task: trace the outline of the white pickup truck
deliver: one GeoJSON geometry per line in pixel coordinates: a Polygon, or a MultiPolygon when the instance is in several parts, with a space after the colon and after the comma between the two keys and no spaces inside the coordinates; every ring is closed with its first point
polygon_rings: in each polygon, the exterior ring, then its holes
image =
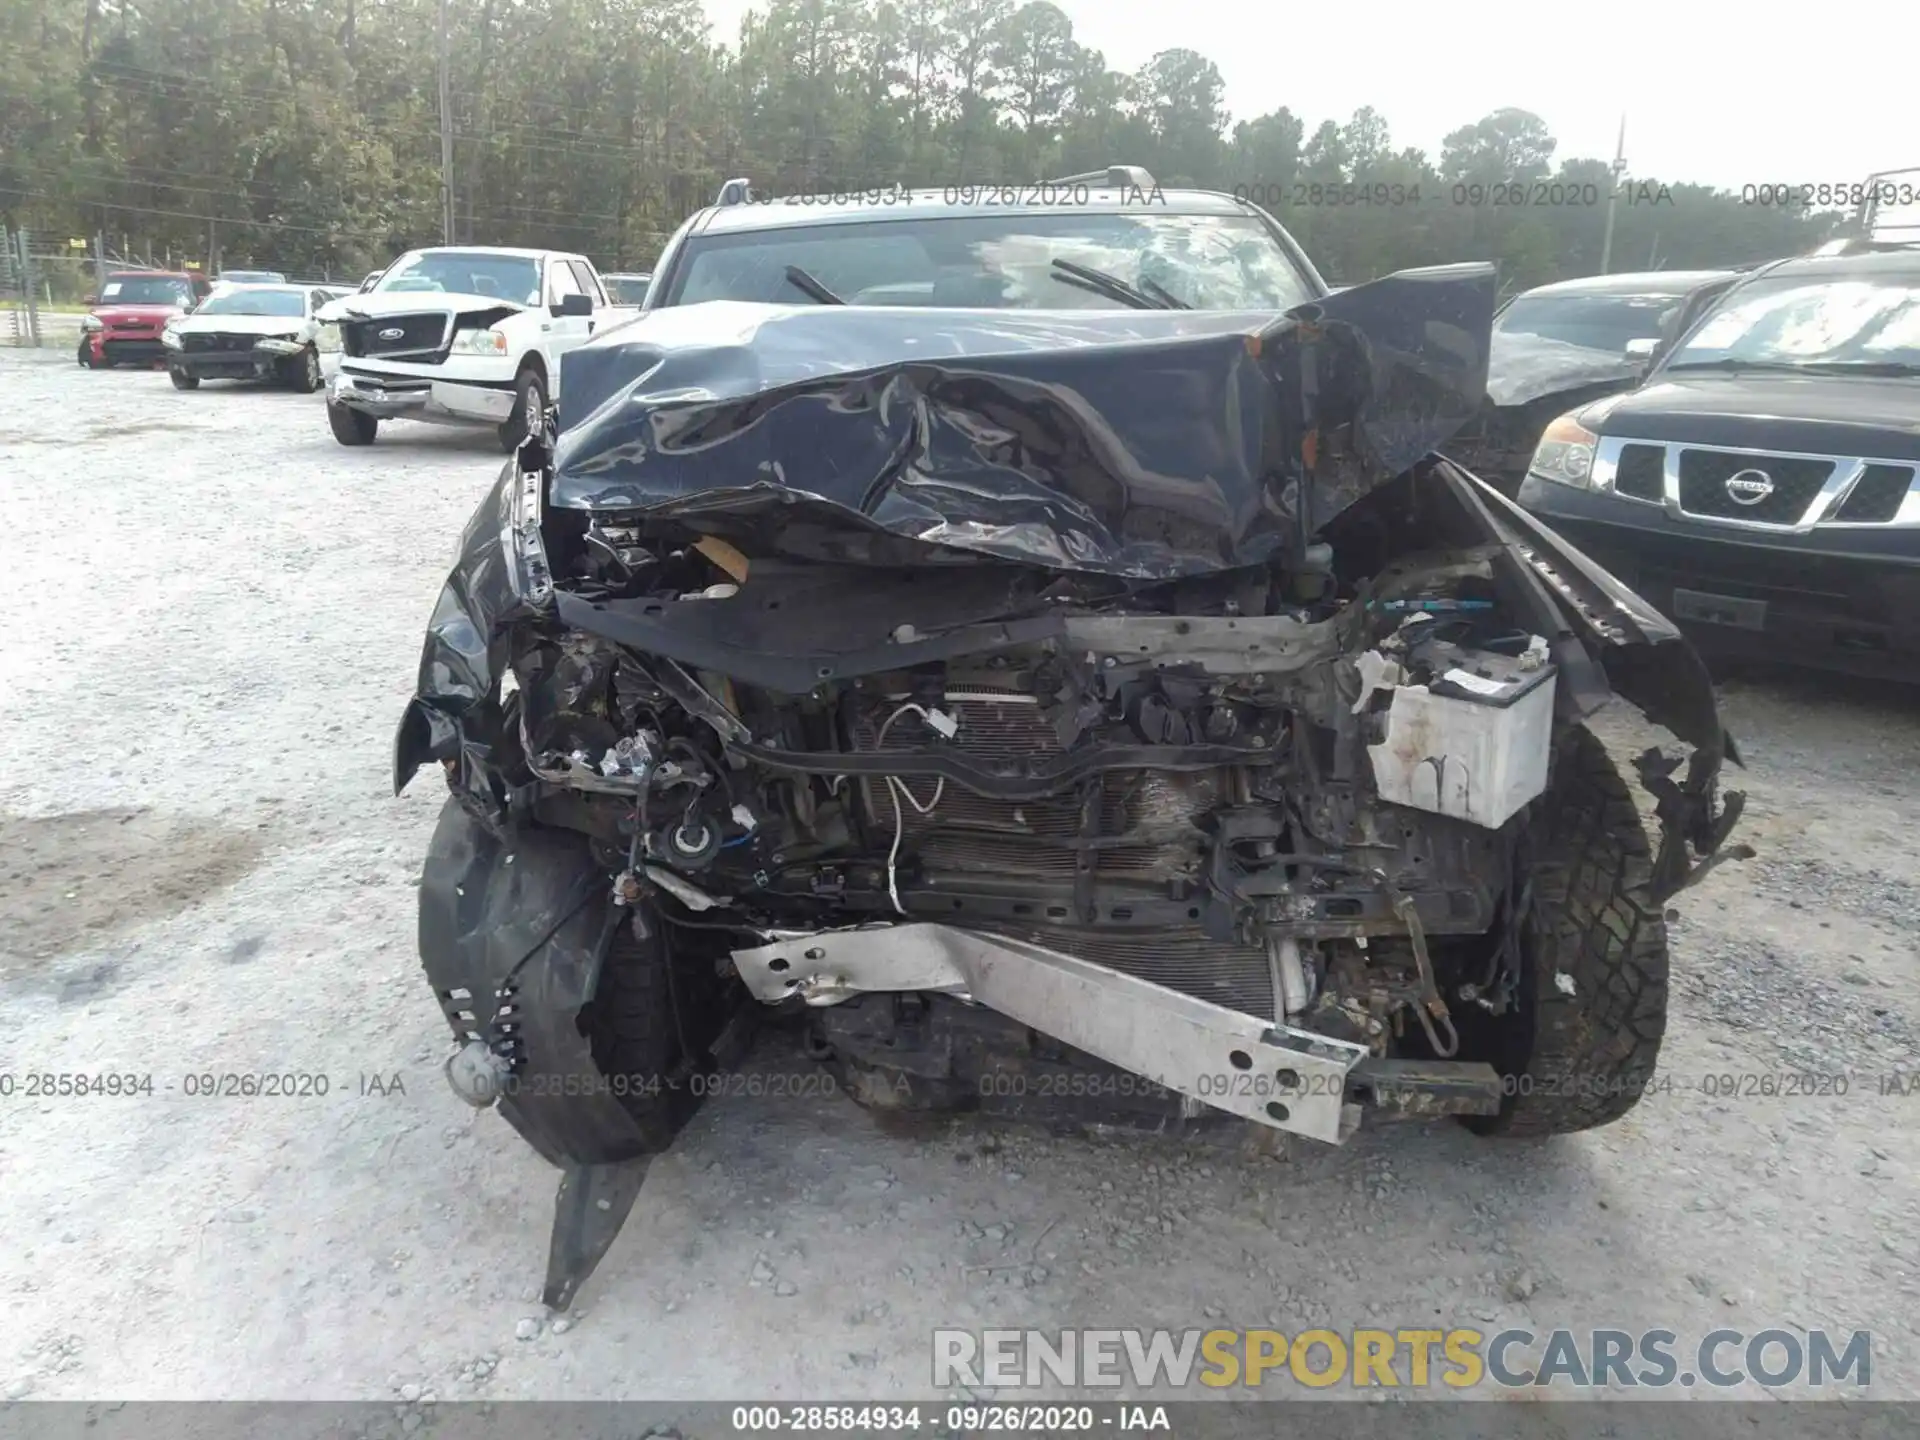
{"type": "Polygon", "coordinates": [[[561,354],[586,342],[592,334],[636,316],[638,309],[612,305],[595,266],[581,255],[552,251],[471,246],[427,248],[409,252],[392,262],[372,289],[331,303],[318,318],[338,330],[339,360],[328,382],[327,411],[332,434],[345,446],[373,444],[381,420],[400,418],[494,426],[509,452],[525,434],[525,416],[541,414],[558,392],[561,354]]]}

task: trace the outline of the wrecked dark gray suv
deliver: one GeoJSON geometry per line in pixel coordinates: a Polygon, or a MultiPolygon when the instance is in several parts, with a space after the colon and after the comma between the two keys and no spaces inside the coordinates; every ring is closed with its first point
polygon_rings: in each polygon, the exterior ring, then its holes
{"type": "Polygon", "coordinates": [[[1166,191],[1159,208],[1114,184],[1085,202],[988,214],[925,197],[836,217],[725,205],[690,224],[664,255],[645,316],[568,355],[559,424],[527,441],[474,517],[434,615],[396,750],[396,786],[435,764],[452,791],[424,866],[421,958],[456,1040],[448,1078],[563,1169],[546,1299],[566,1306],[628,1212],[645,1171],[767,1015],[795,1016],[811,1053],[865,1104],[912,1110],[987,1109],[1070,1118],[1171,1130],[1234,1122],[1341,1143],[1370,1111],[1459,1116],[1481,1132],[1548,1134],[1612,1121],[1650,1085],[1666,1018],[1664,900],[1719,851],[1740,807],[1716,782],[1732,750],[1699,658],[1664,618],[1540,524],[1434,451],[1480,404],[1496,285],[1490,266],[1412,271],[1332,295],[1268,216],[1226,197],[1166,191]],[[1661,829],[1651,844],[1622,775],[1582,722],[1617,692],[1692,749],[1638,759],[1661,829]]]}

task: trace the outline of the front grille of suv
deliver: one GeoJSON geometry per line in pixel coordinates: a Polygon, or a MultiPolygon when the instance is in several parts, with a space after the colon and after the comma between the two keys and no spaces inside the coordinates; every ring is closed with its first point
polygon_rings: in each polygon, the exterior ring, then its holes
{"type": "Polygon", "coordinates": [[[1645,444],[1628,444],[1622,448],[1615,473],[1614,488],[1617,493],[1640,500],[1658,502],[1664,498],[1664,451],[1662,446],[1645,444]]]}
{"type": "Polygon", "coordinates": [[[439,363],[444,357],[449,335],[449,315],[445,310],[344,320],[340,326],[343,350],[349,357],[403,359],[416,363],[439,363]]]}
{"type": "Polygon", "coordinates": [[[1595,466],[1596,485],[1623,497],[1668,507],[1687,517],[1791,529],[1840,524],[1920,528],[1920,463],[1836,455],[1774,455],[1611,436],[1600,441],[1595,466]],[[1761,485],[1727,487],[1743,470],[1763,473],[1773,490],[1745,505],[1735,495],[1743,489],[1750,498],[1761,485]],[[1678,507],[1672,507],[1665,486],[1668,461],[1674,459],[1678,473],[1678,507]],[[1834,499],[1822,498],[1830,486],[1834,499]]]}
{"type": "Polygon", "coordinates": [[[1869,464],[1831,518],[1837,521],[1851,523],[1887,523],[1896,517],[1914,480],[1914,467],[1883,464],[1869,464]]]}
{"type": "Polygon", "coordinates": [[[1679,456],[1680,508],[1684,513],[1705,517],[1742,520],[1791,526],[1801,521],[1824,484],[1832,475],[1837,462],[1830,459],[1742,454],[1720,451],[1683,448],[1679,456]],[[1741,503],[1728,488],[1727,481],[1744,471],[1761,472],[1773,486],[1772,491],[1754,503],[1741,503]]]}

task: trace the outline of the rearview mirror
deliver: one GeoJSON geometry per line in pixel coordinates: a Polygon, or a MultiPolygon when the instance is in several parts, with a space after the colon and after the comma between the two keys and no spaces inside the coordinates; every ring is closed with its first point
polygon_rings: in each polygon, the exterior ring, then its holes
{"type": "Polygon", "coordinates": [[[556,318],[570,318],[591,316],[594,307],[591,297],[576,293],[563,296],[560,301],[550,306],[550,313],[556,318]]]}

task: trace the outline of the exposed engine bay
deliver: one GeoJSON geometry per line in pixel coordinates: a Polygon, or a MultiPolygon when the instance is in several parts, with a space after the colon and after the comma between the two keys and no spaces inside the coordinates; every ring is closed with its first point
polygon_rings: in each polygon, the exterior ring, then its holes
{"type": "MultiPolygon", "coordinates": [[[[1596,845],[1638,915],[1712,864],[1741,807],[1716,781],[1732,750],[1699,658],[1665,619],[1551,532],[1431,449],[1478,406],[1491,271],[1462,266],[1357,287],[1283,319],[1136,311],[1076,321],[944,318],[938,358],[913,315],[714,305],[658,312],[569,356],[560,431],[527,440],[475,517],[428,631],[418,690],[396,737],[396,786],[438,761],[453,792],[422,883],[421,954],[458,1043],[448,1077],[465,1099],[501,1107],[550,1160],[589,1167],[658,1153],[686,1114],[684,1082],[764,1010],[807,1014],[808,1046],[869,1103],[911,1109],[973,1108],[1010,1069],[1136,1077],[1107,1108],[1161,1127],[1230,1117],[1340,1143],[1366,1108],[1489,1117],[1511,1111],[1517,1060],[1502,1023],[1541,1004],[1524,937],[1569,927],[1531,917],[1540,846],[1596,845]],[[1661,824],[1657,851],[1638,859],[1621,818],[1568,789],[1581,766],[1619,780],[1580,723],[1618,692],[1693,749],[1685,761],[1651,749],[1636,762],[1661,824]],[[526,1073],[617,1074],[668,1067],[671,1105],[514,1093],[526,1073]],[[1589,839],[1567,829],[1586,814],[1613,828],[1589,839]]],[[[1637,1084],[1658,1045],[1593,1036],[1602,1060],[1637,1084]]]]}
{"type": "Polygon", "coordinates": [[[600,633],[520,631],[512,659],[518,703],[509,709],[536,819],[593,834],[625,894],[661,893],[676,909],[771,933],[898,917],[1019,936],[1265,1019],[1303,1014],[1369,934],[1400,937],[1372,952],[1367,989],[1321,1007],[1332,1032],[1375,1037],[1437,997],[1419,936],[1485,933],[1495,920],[1501,833],[1443,809],[1460,792],[1476,803],[1499,782],[1462,733],[1448,754],[1415,754],[1437,722],[1399,719],[1393,699],[1419,686],[1495,749],[1512,711],[1490,699],[1523,685],[1541,718],[1502,762],[1528,772],[1498,802],[1509,814],[1545,787],[1554,673],[1543,641],[1499,616],[1484,561],[1447,564],[1440,595],[1420,570],[1354,609],[1332,598],[1331,576],[1236,572],[1193,582],[1132,587],[1041,577],[990,564],[934,572],[835,569],[684,549],[622,550],[596,531],[580,555],[601,597],[582,602],[600,633]],[[988,625],[1002,633],[957,639],[965,653],[816,683],[801,694],[740,679],[749,661],[717,669],[616,643],[624,620],[693,605],[711,612],[710,632],[783,658],[782,635],[832,634],[863,607],[894,622],[889,642],[907,648],[944,611],[943,633],[988,625]],[[1398,779],[1417,768],[1407,807],[1380,800],[1376,763],[1398,779]]]}

